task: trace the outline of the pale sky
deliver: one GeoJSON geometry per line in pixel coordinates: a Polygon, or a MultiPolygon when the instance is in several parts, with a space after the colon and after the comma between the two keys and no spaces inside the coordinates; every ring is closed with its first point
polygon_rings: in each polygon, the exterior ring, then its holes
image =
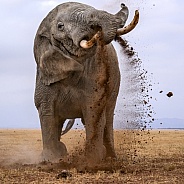
{"type": "MultiPolygon", "coordinates": [[[[184,31],[184,13],[183,9],[184,5],[184,0],[126,0],[122,1],[118,0],[81,0],[79,2],[91,5],[98,9],[102,9],[112,13],[118,12],[120,8],[120,3],[124,2],[129,8],[130,14],[127,23],[129,23],[133,16],[135,10],[139,8],[140,14],[140,21],[136,29],[124,37],[131,43],[131,44],[138,53],[143,63],[144,68],[147,70],[154,85],[152,95],[154,98],[153,105],[156,113],[155,118],[179,118],[184,119],[183,105],[184,99],[184,61],[183,57],[184,31]],[[166,95],[170,90],[175,95],[169,99],[166,95]],[[163,93],[159,93],[162,89],[163,93]]],[[[0,128],[40,128],[37,111],[34,105],[34,93],[36,66],[33,55],[33,42],[38,26],[47,13],[57,5],[66,2],[61,0],[34,0],[30,1],[20,0],[0,0],[0,65],[0,83],[1,87],[0,94],[0,128]]]]}

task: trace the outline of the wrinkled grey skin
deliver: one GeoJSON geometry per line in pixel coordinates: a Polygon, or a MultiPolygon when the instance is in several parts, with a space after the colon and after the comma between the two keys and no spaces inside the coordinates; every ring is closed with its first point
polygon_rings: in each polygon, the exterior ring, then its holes
{"type": "Polygon", "coordinates": [[[70,2],[59,5],[51,11],[41,23],[37,32],[34,43],[34,53],[37,66],[37,71],[35,95],[35,104],[38,110],[40,119],[43,143],[43,159],[52,161],[66,155],[67,151],[66,146],[60,140],[63,124],[66,119],[70,119],[81,118],[86,130],[86,144],[85,151],[87,162],[93,164],[98,163],[106,157],[115,157],[113,131],[113,116],[120,83],[120,76],[117,57],[115,50],[110,42],[115,38],[117,29],[124,26],[128,16],[128,9],[124,6],[115,16],[104,11],[97,10],[90,6],[78,3],[74,3],[70,2]],[[79,44],[82,39],[90,39],[98,30],[102,30],[103,34],[101,40],[90,49],[82,49],[79,44]]]}

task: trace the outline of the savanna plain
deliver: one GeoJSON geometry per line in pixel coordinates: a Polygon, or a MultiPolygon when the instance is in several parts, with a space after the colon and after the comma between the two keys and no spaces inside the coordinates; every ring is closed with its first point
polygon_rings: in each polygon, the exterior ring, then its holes
{"type": "Polygon", "coordinates": [[[41,130],[36,130],[0,129],[0,183],[59,183],[118,183],[128,183],[132,184],[143,183],[160,183],[184,183],[184,130],[115,130],[115,147],[117,155],[117,159],[113,160],[108,159],[95,168],[89,168],[83,165],[83,150],[85,139],[85,132],[82,130],[72,130],[62,137],[62,141],[67,145],[69,155],[58,163],[51,163],[40,160],[40,154],[42,149],[41,130]]]}

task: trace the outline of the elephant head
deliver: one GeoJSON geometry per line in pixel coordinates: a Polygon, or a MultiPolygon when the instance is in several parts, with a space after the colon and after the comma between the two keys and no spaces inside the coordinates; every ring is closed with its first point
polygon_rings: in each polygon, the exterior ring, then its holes
{"type": "Polygon", "coordinates": [[[93,54],[96,47],[96,41],[99,36],[99,32],[103,33],[101,37],[102,41],[104,45],[108,44],[118,35],[124,34],[130,31],[135,24],[130,25],[126,31],[123,28],[128,17],[128,9],[123,3],[121,6],[121,10],[117,14],[113,15],[105,11],[99,10],[87,5],[79,3],[69,2],[71,3],[64,3],[58,6],[52,10],[42,22],[38,30],[35,39],[34,48],[34,52],[36,63],[37,61],[39,75],[42,82],[46,85],[59,81],[68,77],[72,72],[79,71],[83,71],[82,60],[83,56],[93,54]]]}

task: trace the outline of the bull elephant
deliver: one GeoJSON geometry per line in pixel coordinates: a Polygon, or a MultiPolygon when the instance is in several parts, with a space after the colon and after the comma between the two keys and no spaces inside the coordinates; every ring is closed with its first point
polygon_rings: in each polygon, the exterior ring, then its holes
{"type": "Polygon", "coordinates": [[[67,119],[71,119],[69,125],[73,124],[75,118],[80,118],[85,125],[86,135],[85,155],[88,163],[94,164],[100,162],[106,157],[115,157],[113,130],[113,120],[114,110],[119,89],[120,81],[120,74],[116,52],[111,43],[115,37],[128,32],[135,27],[135,23],[123,28],[128,17],[128,8],[122,3],[121,9],[117,14],[113,15],[105,11],[97,10],[90,6],[84,4],[73,2],[68,2],[59,5],[55,8],[44,18],[39,27],[34,40],[34,54],[37,65],[37,69],[35,95],[35,105],[38,110],[42,132],[43,146],[42,154],[44,159],[52,161],[66,155],[67,151],[65,144],[60,141],[63,125],[67,119]]]}

